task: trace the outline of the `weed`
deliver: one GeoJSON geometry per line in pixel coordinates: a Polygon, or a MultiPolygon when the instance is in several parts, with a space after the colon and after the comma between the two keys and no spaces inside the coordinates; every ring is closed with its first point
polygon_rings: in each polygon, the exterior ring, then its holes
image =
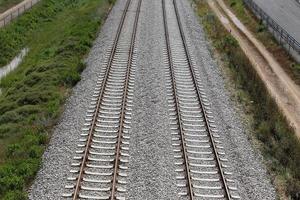
{"type": "Polygon", "coordinates": [[[259,24],[258,26],[257,24],[257,32],[259,33],[264,32],[268,29],[267,28],[263,23],[262,20],[259,24]]]}

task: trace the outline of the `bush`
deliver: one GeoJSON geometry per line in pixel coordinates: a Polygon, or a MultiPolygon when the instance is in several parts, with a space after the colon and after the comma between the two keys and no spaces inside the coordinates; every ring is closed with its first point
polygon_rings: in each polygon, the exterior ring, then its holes
{"type": "Polygon", "coordinates": [[[24,182],[24,181],[21,177],[13,175],[9,176],[5,176],[1,178],[0,176],[0,192],[2,193],[13,190],[22,190],[24,182]]]}
{"type": "Polygon", "coordinates": [[[28,197],[25,192],[19,191],[8,191],[4,197],[3,196],[3,200],[27,200],[28,198],[28,197]]]}
{"type": "MultiPolygon", "coordinates": [[[[264,121],[262,122],[258,125],[258,126],[256,134],[257,134],[257,138],[263,142],[266,143],[271,143],[272,141],[270,140],[270,136],[272,133],[271,134],[271,129],[268,123],[264,121]]],[[[269,144],[268,146],[270,146],[269,144]]]]}
{"type": "Polygon", "coordinates": [[[263,32],[267,30],[267,27],[261,22],[257,27],[257,31],[258,33],[263,32]]]}

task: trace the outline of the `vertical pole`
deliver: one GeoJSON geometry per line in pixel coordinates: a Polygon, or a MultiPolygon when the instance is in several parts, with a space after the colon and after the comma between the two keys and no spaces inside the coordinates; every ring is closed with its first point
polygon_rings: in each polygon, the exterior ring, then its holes
{"type": "Polygon", "coordinates": [[[289,47],[288,52],[290,55],[290,47],[291,47],[289,35],[287,36],[287,40],[289,47]]]}
{"type": "Polygon", "coordinates": [[[282,35],[282,30],[281,28],[280,35],[280,42],[279,42],[281,45],[282,35]]]}

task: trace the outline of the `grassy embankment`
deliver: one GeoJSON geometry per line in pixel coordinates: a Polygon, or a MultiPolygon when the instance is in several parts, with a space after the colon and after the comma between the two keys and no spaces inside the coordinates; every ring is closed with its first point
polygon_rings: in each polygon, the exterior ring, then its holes
{"type": "Polygon", "coordinates": [[[223,0],[232,10],[235,14],[250,31],[255,34],[255,35],[274,56],[284,69],[294,81],[298,84],[300,84],[300,64],[296,62],[293,58],[289,56],[288,52],[283,48],[275,38],[272,33],[270,33],[266,26],[256,16],[243,4],[243,0],[223,0]]]}
{"type": "Polygon", "coordinates": [[[42,154],[51,134],[51,129],[61,113],[63,104],[71,89],[80,79],[80,74],[85,66],[82,60],[90,48],[99,28],[114,0],[43,0],[31,10],[4,28],[0,30],[0,66],[5,65],[25,47],[29,47],[29,52],[20,66],[1,81],[0,86],[2,93],[0,97],[0,199],[21,200],[27,199],[25,189],[30,184],[39,168],[42,154]]]}
{"type": "Polygon", "coordinates": [[[8,9],[16,5],[22,1],[24,0],[0,0],[0,13],[2,13],[8,9]]]}
{"type": "Polygon", "coordinates": [[[218,19],[209,8],[206,0],[194,0],[197,6],[197,11],[201,19],[204,29],[211,40],[215,50],[225,66],[224,71],[230,78],[231,84],[234,88],[233,97],[243,106],[246,115],[251,127],[251,137],[262,153],[269,172],[272,176],[272,181],[276,188],[281,199],[290,198],[295,199],[299,199],[300,191],[300,142],[288,125],[285,119],[280,113],[273,99],[268,95],[267,90],[247,58],[240,48],[236,40],[227,32],[218,19]]]}

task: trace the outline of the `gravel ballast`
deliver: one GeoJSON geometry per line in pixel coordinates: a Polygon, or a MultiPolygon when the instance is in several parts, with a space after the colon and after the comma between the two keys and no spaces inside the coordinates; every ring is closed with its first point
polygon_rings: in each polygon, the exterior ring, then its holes
{"type": "MultiPolygon", "coordinates": [[[[143,0],[136,39],[136,69],[131,128],[130,133],[130,156],[127,187],[129,200],[168,200],[179,199],[177,194],[178,190],[176,185],[172,143],[170,131],[166,89],[165,66],[163,59],[163,50],[165,43],[161,0],[143,0]]],[[[233,170],[241,199],[276,199],[275,191],[267,175],[265,167],[262,163],[262,158],[258,152],[252,148],[244,127],[237,113],[235,105],[230,99],[230,94],[225,88],[225,81],[222,76],[221,69],[213,60],[208,49],[208,44],[201,26],[188,0],[177,0],[178,7],[185,33],[195,65],[201,73],[201,80],[206,89],[207,95],[211,101],[216,123],[223,139],[225,150],[233,170]]],[[[44,154],[42,166],[29,192],[29,199],[52,200],[63,199],[61,196],[68,181],[66,181],[84,120],[97,79],[97,75],[104,66],[103,61],[111,46],[126,1],[117,1],[101,30],[87,59],[87,68],[83,71],[81,80],[73,89],[72,94],[66,103],[62,117],[54,129],[50,143],[44,154]]]]}
{"type": "Polygon", "coordinates": [[[168,110],[166,98],[164,66],[162,53],[165,42],[164,42],[161,0],[143,0],[141,11],[140,23],[137,43],[138,49],[135,91],[130,146],[131,158],[129,166],[129,181],[128,185],[129,191],[129,199],[136,200],[178,199],[175,178],[175,172],[170,131],[169,124],[168,110]]]}

